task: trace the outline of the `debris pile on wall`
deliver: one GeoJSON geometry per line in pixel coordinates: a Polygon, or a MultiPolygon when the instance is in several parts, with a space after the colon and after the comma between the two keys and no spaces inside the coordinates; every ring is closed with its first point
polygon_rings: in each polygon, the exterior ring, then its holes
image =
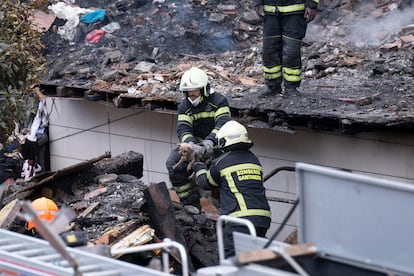
{"type": "Polygon", "coordinates": [[[316,20],[309,25],[303,48],[304,79],[298,100],[294,95],[282,94],[271,99],[261,100],[257,98],[257,90],[262,83],[261,57],[262,28],[260,19],[254,12],[251,1],[190,1],[111,1],[98,2],[89,0],[77,3],[78,7],[106,11],[105,19],[92,22],[79,21],[72,40],[62,38],[58,31],[67,21],[58,18],[44,34],[46,54],[50,63],[42,82],[42,87],[48,94],[71,97],[84,97],[89,100],[99,100],[110,101],[120,108],[135,105],[153,110],[162,109],[174,109],[181,96],[176,87],[183,71],[194,65],[206,69],[212,80],[212,87],[226,95],[234,109],[234,115],[249,125],[280,130],[286,124],[291,126],[302,125],[330,130],[346,128],[355,131],[395,127],[410,128],[413,107],[411,102],[414,70],[413,5],[407,1],[358,0],[320,1],[316,20]],[[93,43],[87,40],[95,30],[102,30],[93,43]]]}
{"type": "MultiPolygon", "coordinates": [[[[18,205],[17,198],[33,200],[42,196],[53,199],[60,208],[68,207],[74,211],[76,217],[65,227],[59,226],[63,233],[77,233],[78,237],[86,237],[88,246],[107,245],[115,249],[121,249],[144,244],[159,242],[166,238],[179,242],[187,249],[191,270],[218,264],[217,244],[215,223],[218,216],[217,205],[212,200],[204,199],[200,209],[193,206],[182,205],[172,191],[168,190],[164,182],[147,184],[142,182],[143,156],[135,152],[128,152],[115,157],[106,154],[93,160],[79,164],[55,173],[40,174],[29,182],[13,184],[5,193],[4,206],[0,213],[0,227],[18,232],[29,234],[26,230],[26,222],[15,218],[17,210],[10,214],[10,204],[18,205]],[[48,176],[50,181],[44,181],[48,176]],[[53,180],[49,177],[54,174],[53,180]]],[[[162,258],[159,251],[135,254],[116,257],[136,264],[147,265],[153,258],[157,259],[162,258]]],[[[179,258],[172,253],[171,265],[176,269],[180,269],[179,258]]]]}

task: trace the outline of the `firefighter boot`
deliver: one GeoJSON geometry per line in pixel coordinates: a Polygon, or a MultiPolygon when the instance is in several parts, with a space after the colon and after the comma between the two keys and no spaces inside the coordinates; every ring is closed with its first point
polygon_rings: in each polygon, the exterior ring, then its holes
{"type": "Polygon", "coordinates": [[[285,94],[294,95],[298,95],[301,93],[298,90],[298,86],[294,85],[286,85],[284,91],[285,94]]]}
{"type": "Polygon", "coordinates": [[[265,85],[265,86],[259,89],[258,92],[258,96],[259,98],[263,98],[273,96],[280,94],[282,90],[280,86],[269,86],[265,85]]]}

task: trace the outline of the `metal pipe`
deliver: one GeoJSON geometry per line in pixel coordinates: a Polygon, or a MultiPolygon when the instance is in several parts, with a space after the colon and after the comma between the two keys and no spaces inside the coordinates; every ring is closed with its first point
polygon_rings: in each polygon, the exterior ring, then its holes
{"type": "MultiPolygon", "coordinates": [[[[180,253],[182,264],[183,276],[187,276],[189,275],[188,266],[188,260],[186,251],[183,245],[179,243],[166,238],[161,243],[157,243],[137,246],[123,249],[114,249],[110,252],[112,256],[127,254],[140,252],[149,251],[157,249],[163,249],[168,250],[170,247],[174,247],[178,249],[180,253]]],[[[167,274],[168,272],[168,268],[166,272],[167,274]]]]}
{"type": "Polygon", "coordinates": [[[254,237],[256,237],[256,230],[252,222],[246,219],[239,218],[233,217],[226,215],[221,215],[218,219],[216,225],[217,237],[219,256],[219,260],[220,264],[223,264],[224,260],[225,260],[223,234],[223,229],[222,225],[224,221],[229,221],[238,224],[242,224],[246,226],[249,230],[250,234],[254,237]]]}
{"type": "Polygon", "coordinates": [[[305,276],[309,276],[309,275],[294,259],[284,251],[284,248],[272,247],[274,248],[270,248],[275,251],[285,259],[300,275],[305,276]]]}
{"type": "Polygon", "coordinates": [[[299,198],[298,197],[294,204],[291,208],[288,213],[285,217],[281,224],[280,224],[278,228],[268,241],[263,248],[267,248],[277,236],[281,231],[286,224],[288,220],[291,216],[296,208],[299,202],[299,198]]]}
{"type": "Polygon", "coordinates": [[[270,178],[276,174],[280,171],[289,171],[293,172],[297,169],[295,167],[285,166],[281,166],[283,167],[279,167],[273,170],[263,178],[263,182],[265,182],[270,178]]]}

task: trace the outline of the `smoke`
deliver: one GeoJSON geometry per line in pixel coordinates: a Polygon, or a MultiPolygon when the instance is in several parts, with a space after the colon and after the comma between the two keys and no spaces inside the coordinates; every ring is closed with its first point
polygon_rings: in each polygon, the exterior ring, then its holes
{"type": "Polygon", "coordinates": [[[365,45],[378,46],[386,42],[392,37],[399,34],[403,27],[414,23],[414,6],[409,6],[402,10],[396,8],[380,17],[376,17],[371,14],[367,16],[365,12],[354,10],[347,16],[333,22],[324,26],[320,24],[309,24],[306,38],[313,41],[343,41],[349,43],[353,43],[357,45],[365,45]]]}
{"type": "Polygon", "coordinates": [[[363,19],[354,21],[354,23],[349,25],[348,29],[349,33],[347,40],[354,43],[359,44],[363,43],[376,46],[382,44],[389,37],[399,33],[403,27],[414,23],[414,8],[413,7],[403,10],[394,10],[383,16],[379,18],[368,17],[363,19]]]}

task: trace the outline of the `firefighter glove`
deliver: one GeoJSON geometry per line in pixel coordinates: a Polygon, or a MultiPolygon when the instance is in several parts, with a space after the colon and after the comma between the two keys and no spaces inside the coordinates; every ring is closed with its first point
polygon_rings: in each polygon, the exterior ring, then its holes
{"type": "Polygon", "coordinates": [[[204,146],[199,145],[197,144],[193,144],[193,151],[195,155],[195,156],[199,158],[203,156],[205,152],[205,150],[204,146]]]}
{"type": "Polygon", "coordinates": [[[314,20],[316,16],[316,9],[308,8],[306,8],[305,11],[304,19],[305,18],[307,22],[310,22],[314,20]]]}
{"type": "Polygon", "coordinates": [[[204,140],[203,139],[202,144],[205,149],[205,154],[208,155],[212,156],[214,152],[213,148],[214,146],[214,145],[213,141],[206,139],[208,140],[204,140]]]}

